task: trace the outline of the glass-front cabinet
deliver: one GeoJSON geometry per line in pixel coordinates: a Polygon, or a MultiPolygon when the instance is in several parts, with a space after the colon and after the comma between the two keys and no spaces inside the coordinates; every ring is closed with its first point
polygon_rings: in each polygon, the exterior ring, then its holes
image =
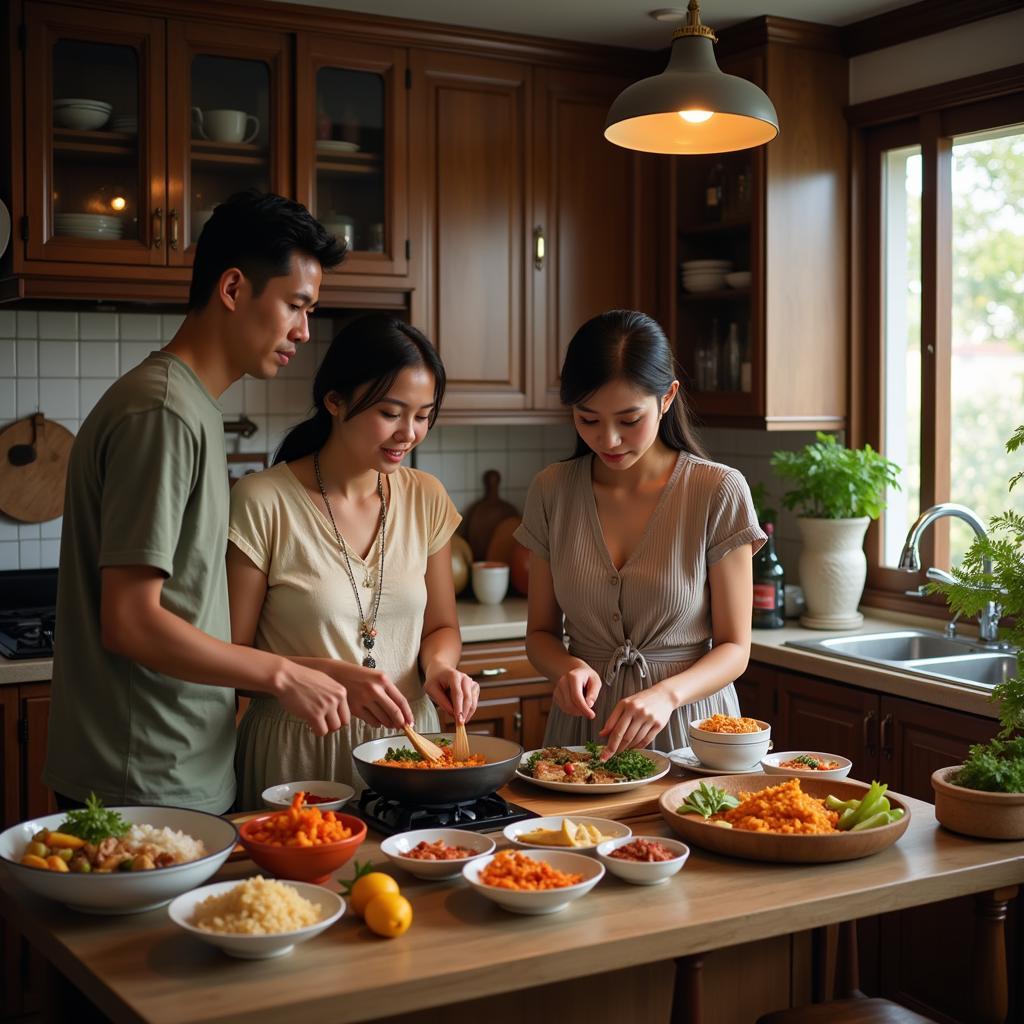
{"type": "Polygon", "coordinates": [[[164,21],[127,15],[101,19],[84,9],[28,4],[25,11],[27,83],[25,109],[25,171],[26,255],[30,259],[76,263],[163,264],[162,225],[165,191],[163,119],[164,21]]]}
{"type": "Polygon", "coordinates": [[[301,34],[297,42],[296,153],[298,199],[333,233],[346,241],[350,253],[337,273],[344,274],[403,276],[407,271],[407,220],[406,169],[398,154],[403,153],[407,117],[405,49],[351,43],[326,37],[311,38],[301,34]]]}
{"type": "Polygon", "coordinates": [[[27,260],[108,265],[184,266],[191,263],[195,240],[215,206],[236,191],[250,187],[290,194],[290,65],[288,36],[235,28],[228,34],[211,25],[122,15],[101,18],[85,9],[26,3],[25,208],[27,216],[27,260]]]}
{"type": "Polygon", "coordinates": [[[288,38],[274,33],[234,29],[228,34],[212,26],[172,21],[168,27],[168,89],[167,108],[168,186],[167,240],[169,264],[190,264],[197,239],[215,206],[236,192],[249,188],[289,195],[291,191],[288,144],[291,132],[288,89],[290,75],[288,38]]]}

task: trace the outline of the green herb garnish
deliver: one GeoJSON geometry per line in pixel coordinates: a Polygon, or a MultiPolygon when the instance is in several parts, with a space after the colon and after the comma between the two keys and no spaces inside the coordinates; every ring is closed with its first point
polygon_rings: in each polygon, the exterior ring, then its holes
{"type": "Polygon", "coordinates": [[[389,761],[406,761],[416,763],[423,761],[424,759],[421,755],[411,748],[395,748],[389,747],[386,752],[384,760],[389,761]]]}
{"type": "Polygon", "coordinates": [[[622,775],[629,780],[638,780],[654,774],[656,767],[655,762],[649,757],[637,749],[630,749],[615,754],[602,764],[598,759],[597,763],[592,762],[592,767],[602,767],[606,770],[622,775]]]}
{"type": "Polygon", "coordinates": [[[1024,793],[1024,736],[1010,739],[995,739],[986,744],[972,745],[970,753],[955,779],[955,784],[971,789],[993,792],[1024,793]]]}
{"type": "Polygon", "coordinates": [[[56,831],[73,835],[95,845],[110,837],[119,838],[127,833],[131,826],[118,812],[105,809],[99,797],[91,792],[84,809],[71,810],[56,831]]]}
{"type": "Polygon", "coordinates": [[[697,789],[691,792],[686,801],[677,809],[677,813],[683,814],[698,813],[706,820],[719,811],[733,808],[739,805],[739,800],[734,796],[715,786],[702,782],[697,789]]]}
{"type": "Polygon", "coordinates": [[[801,764],[813,769],[817,769],[819,767],[819,763],[818,759],[807,754],[801,754],[791,760],[797,763],[801,764]]]}

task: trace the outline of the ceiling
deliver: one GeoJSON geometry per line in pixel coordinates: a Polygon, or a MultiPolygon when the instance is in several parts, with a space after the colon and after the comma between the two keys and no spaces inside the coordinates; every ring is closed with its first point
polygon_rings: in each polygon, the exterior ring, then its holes
{"type": "MultiPolygon", "coordinates": [[[[656,22],[646,12],[659,7],[686,8],[686,0],[512,0],[340,0],[300,0],[309,5],[521,34],[648,49],[664,48],[669,44],[673,26],[656,22]]],[[[722,28],[764,14],[841,26],[908,5],[912,0],[702,0],[702,20],[714,28],[722,28]]]]}

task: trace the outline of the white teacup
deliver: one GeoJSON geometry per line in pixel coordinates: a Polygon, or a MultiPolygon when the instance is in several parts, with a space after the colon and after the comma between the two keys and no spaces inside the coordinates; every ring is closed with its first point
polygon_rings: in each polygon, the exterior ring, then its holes
{"type": "Polygon", "coordinates": [[[233,143],[250,143],[260,131],[260,121],[255,117],[240,110],[222,109],[204,111],[197,107],[192,107],[192,113],[200,137],[214,141],[233,143]],[[250,131],[246,131],[251,121],[252,127],[250,131]]]}
{"type": "Polygon", "coordinates": [[[510,576],[510,567],[507,563],[484,561],[472,563],[472,583],[474,595],[479,602],[485,604],[498,604],[505,598],[508,589],[510,576]]]}

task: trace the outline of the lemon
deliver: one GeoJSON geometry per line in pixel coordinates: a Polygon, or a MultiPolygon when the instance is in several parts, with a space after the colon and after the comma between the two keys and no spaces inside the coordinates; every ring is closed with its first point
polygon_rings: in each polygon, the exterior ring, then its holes
{"type": "Polygon", "coordinates": [[[400,891],[398,884],[391,876],[383,872],[374,871],[360,875],[355,881],[348,894],[352,910],[358,915],[363,916],[369,903],[376,897],[383,894],[398,895],[400,891]]]}
{"type": "Polygon", "coordinates": [[[391,938],[401,935],[411,926],[413,915],[412,906],[406,898],[396,891],[394,892],[383,892],[373,897],[365,908],[364,915],[365,922],[372,931],[381,936],[391,938]]]}

